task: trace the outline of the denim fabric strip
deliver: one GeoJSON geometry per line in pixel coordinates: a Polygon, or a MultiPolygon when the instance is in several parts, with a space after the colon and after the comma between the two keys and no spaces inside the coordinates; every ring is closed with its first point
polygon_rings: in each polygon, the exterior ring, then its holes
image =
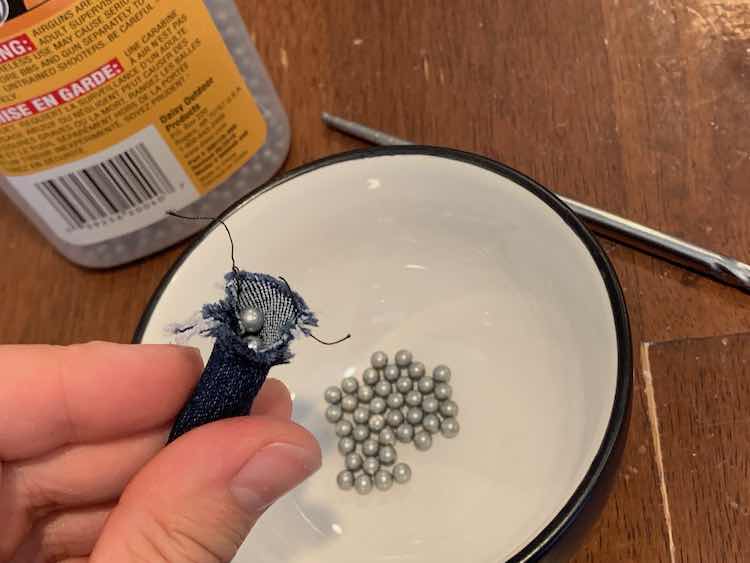
{"type": "Polygon", "coordinates": [[[310,327],[317,326],[317,320],[302,298],[283,281],[268,275],[240,271],[226,274],[225,298],[218,302],[205,305],[202,312],[204,319],[212,323],[202,334],[215,338],[212,352],[193,394],[178,416],[169,437],[170,442],[192,429],[217,420],[249,414],[253,402],[273,366],[289,362],[293,355],[288,347],[297,334],[310,334],[310,327]],[[241,337],[238,316],[239,311],[250,306],[260,309],[265,314],[265,323],[260,335],[264,344],[258,351],[250,349],[241,337]]]}

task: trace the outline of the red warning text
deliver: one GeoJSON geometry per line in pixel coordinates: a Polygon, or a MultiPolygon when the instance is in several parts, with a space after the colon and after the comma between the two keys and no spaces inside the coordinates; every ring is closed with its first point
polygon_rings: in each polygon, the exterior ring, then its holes
{"type": "Polygon", "coordinates": [[[1,42],[0,43],[0,65],[14,60],[36,51],[36,46],[27,34],[22,34],[1,42]]]}
{"type": "Polygon", "coordinates": [[[0,108],[0,126],[13,122],[18,121],[55,108],[83,96],[117,77],[123,72],[123,68],[118,59],[113,59],[84,76],[51,92],[13,105],[0,108]]]}

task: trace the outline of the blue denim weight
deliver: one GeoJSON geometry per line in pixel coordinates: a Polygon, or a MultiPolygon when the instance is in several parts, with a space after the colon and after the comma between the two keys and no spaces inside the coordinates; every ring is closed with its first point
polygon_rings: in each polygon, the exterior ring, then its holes
{"type": "Polygon", "coordinates": [[[315,315],[308,308],[303,299],[282,280],[271,276],[238,270],[226,274],[225,299],[203,306],[202,316],[212,324],[202,334],[215,338],[214,347],[199,381],[190,399],[180,412],[172,429],[168,443],[194,428],[224,418],[247,415],[271,368],[276,365],[289,362],[293,356],[288,346],[298,333],[310,335],[310,328],[318,325],[315,315]],[[250,305],[259,309],[265,314],[265,323],[260,335],[265,345],[258,351],[251,350],[240,336],[238,312],[250,305]],[[237,282],[240,289],[238,297],[237,282]]]}

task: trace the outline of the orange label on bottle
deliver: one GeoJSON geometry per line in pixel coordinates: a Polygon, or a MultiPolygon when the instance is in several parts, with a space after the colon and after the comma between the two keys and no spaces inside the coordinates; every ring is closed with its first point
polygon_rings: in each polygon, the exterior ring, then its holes
{"type": "Polygon", "coordinates": [[[52,207],[62,207],[67,219],[86,208],[98,207],[120,210],[114,201],[117,195],[98,189],[96,174],[119,190],[124,201],[136,180],[142,195],[184,191],[178,203],[193,200],[214,188],[249,160],[265,142],[267,131],[264,119],[203,1],[195,0],[0,0],[0,159],[0,171],[24,198],[28,189],[43,192],[30,197],[52,207]]]}

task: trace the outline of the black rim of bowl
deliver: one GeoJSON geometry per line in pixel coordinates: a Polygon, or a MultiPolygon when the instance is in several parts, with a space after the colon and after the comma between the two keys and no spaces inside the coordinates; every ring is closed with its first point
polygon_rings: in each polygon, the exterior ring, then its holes
{"type": "MultiPolygon", "coordinates": [[[[624,426],[629,406],[632,374],[632,354],[628,315],[621,287],[610,261],[597,241],[572,211],[554,194],[529,177],[497,161],[475,154],[443,147],[410,145],[393,147],[376,147],[351,151],[326,157],[295,169],[269,182],[257,190],[240,199],[224,211],[219,219],[229,216],[239,207],[296,177],[321,168],[346,161],[382,156],[421,155],[451,159],[475,165],[509,179],[532,193],[554,210],[584,243],[596,265],[605,284],[610,300],[616,333],[618,353],[618,368],[616,390],[608,425],[601,444],[586,474],[568,501],[547,526],[510,559],[508,563],[517,563],[536,560],[550,550],[572,525],[592,497],[595,488],[614,451],[617,440],[624,426]]],[[[190,244],[165,275],[150,300],[136,328],[133,343],[140,343],[154,310],[174,275],[213,229],[220,225],[215,220],[190,244]]]]}

